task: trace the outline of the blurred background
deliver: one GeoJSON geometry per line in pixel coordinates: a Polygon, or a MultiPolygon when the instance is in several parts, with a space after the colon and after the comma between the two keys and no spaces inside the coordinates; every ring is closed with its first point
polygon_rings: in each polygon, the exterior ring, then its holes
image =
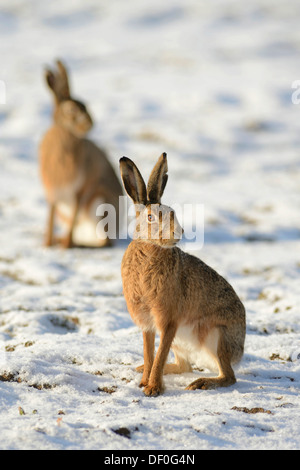
{"type": "Polygon", "coordinates": [[[215,1],[184,0],[148,1],[62,0],[49,2],[14,0],[0,0],[0,49],[1,59],[0,78],[6,86],[6,103],[0,106],[0,237],[8,237],[10,229],[17,231],[25,243],[40,244],[46,215],[46,208],[38,171],[38,146],[42,136],[51,123],[52,99],[44,81],[44,68],[58,58],[63,59],[70,70],[72,93],[87,104],[95,121],[90,137],[108,151],[113,166],[118,170],[118,159],[124,155],[134,159],[147,175],[157,157],[164,151],[168,154],[170,175],[165,203],[205,203],[207,240],[225,240],[235,236],[272,238],[297,236],[299,229],[299,192],[300,188],[299,125],[300,105],[292,104],[293,82],[300,78],[300,37],[299,24],[300,4],[295,0],[256,0],[247,3],[236,0],[215,1]]]}

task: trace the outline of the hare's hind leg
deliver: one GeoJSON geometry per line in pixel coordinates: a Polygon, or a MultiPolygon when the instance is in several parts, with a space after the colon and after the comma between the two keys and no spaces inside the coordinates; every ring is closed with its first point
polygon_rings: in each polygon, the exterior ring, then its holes
{"type": "Polygon", "coordinates": [[[231,366],[232,356],[231,348],[227,337],[226,336],[226,331],[222,326],[213,330],[205,343],[205,347],[210,354],[215,360],[219,369],[219,376],[211,378],[200,378],[194,381],[186,387],[186,390],[207,389],[213,389],[213,388],[230,386],[236,382],[235,374],[231,366]]]}
{"type": "MultiPolygon", "coordinates": [[[[175,360],[174,363],[169,363],[165,364],[163,373],[164,375],[171,374],[180,374],[186,372],[192,372],[192,368],[190,364],[186,359],[181,356],[172,348],[173,351],[175,356],[175,360]]],[[[144,364],[142,365],[137,367],[136,370],[138,372],[143,372],[144,370],[144,364]]]]}
{"type": "Polygon", "coordinates": [[[174,363],[169,363],[165,365],[164,370],[164,375],[167,374],[180,374],[186,372],[192,372],[192,368],[188,360],[183,357],[180,353],[180,351],[176,349],[178,348],[172,347],[172,351],[174,352],[175,359],[174,363]]]}

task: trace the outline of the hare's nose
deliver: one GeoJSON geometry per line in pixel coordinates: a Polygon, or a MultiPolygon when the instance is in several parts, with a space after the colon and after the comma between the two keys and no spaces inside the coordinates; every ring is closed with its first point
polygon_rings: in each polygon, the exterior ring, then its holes
{"type": "Polygon", "coordinates": [[[181,239],[182,236],[184,232],[184,230],[180,227],[181,228],[175,231],[174,232],[174,237],[177,239],[181,239]]]}

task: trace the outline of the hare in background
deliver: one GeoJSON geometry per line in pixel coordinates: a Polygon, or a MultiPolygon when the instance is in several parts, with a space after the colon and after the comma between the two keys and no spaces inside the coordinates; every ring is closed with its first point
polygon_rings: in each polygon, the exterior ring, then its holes
{"type": "Polygon", "coordinates": [[[112,204],[116,211],[116,220],[119,221],[119,198],[122,194],[122,187],[105,153],[91,141],[84,137],[92,127],[93,121],[85,105],[71,96],[67,71],[62,61],[57,61],[57,71],[46,70],[46,81],[54,96],[53,126],[46,132],[40,146],[40,171],[49,207],[49,218],[46,233],[46,247],[57,243],[54,235],[55,223],[55,216],[67,226],[67,233],[61,240],[61,245],[67,248],[78,245],[95,246],[108,246],[111,242],[105,233],[96,234],[97,219],[96,214],[96,209],[100,203],[112,204]]]}
{"type": "Polygon", "coordinates": [[[183,251],[175,245],[181,239],[183,231],[173,210],[169,207],[161,204],[161,198],[168,179],[167,157],[164,152],[159,159],[150,176],[147,187],[135,163],[126,157],[120,158],[120,170],[125,189],[135,205],[137,220],[135,234],[124,255],[121,268],[124,294],[128,309],[133,320],[143,331],[144,354],[144,365],[136,369],[143,372],[140,384],[147,396],[155,396],[163,392],[163,374],[174,373],[174,374],[192,371],[191,364],[203,366],[201,353],[205,352],[220,373],[217,377],[198,378],[187,386],[187,390],[204,389],[229,386],[236,382],[232,364],[236,363],[242,358],[245,338],[245,308],[229,283],[214,270],[199,259],[183,251]],[[176,360],[173,364],[165,364],[171,347],[176,360]],[[160,332],[160,343],[155,356],[155,331],[160,332]]]}

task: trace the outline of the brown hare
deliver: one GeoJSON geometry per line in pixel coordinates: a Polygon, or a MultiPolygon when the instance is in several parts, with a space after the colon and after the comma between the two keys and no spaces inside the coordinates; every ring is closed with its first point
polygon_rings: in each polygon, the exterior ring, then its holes
{"type": "Polygon", "coordinates": [[[67,70],[61,61],[57,61],[57,71],[46,70],[46,81],[54,96],[54,102],[53,125],[46,133],[40,145],[40,172],[50,210],[45,243],[48,247],[57,242],[54,235],[55,223],[55,216],[67,226],[67,233],[61,240],[61,244],[65,247],[80,245],[95,246],[106,246],[112,243],[106,233],[96,233],[97,220],[96,213],[96,208],[102,203],[113,205],[116,211],[116,220],[119,221],[119,198],[122,194],[122,187],[105,153],[91,141],[84,137],[93,125],[92,119],[85,105],[81,102],[71,97],[67,70]]]}
{"type": "Polygon", "coordinates": [[[201,365],[201,353],[205,352],[215,365],[220,374],[216,377],[198,378],[187,386],[187,390],[204,389],[233,385],[236,381],[232,364],[237,363],[243,355],[245,335],[245,308],[229,283],[214,270],[199,259],[184,252],[174,245],[181,239],[183,231],[172,208],[161,204],[161,198],[168,180],[167,155],[163,153],[151,173],[147,186],[134,162],[125,157],[120,159],[120,172],[126,191],[135,204],[137,221],[134,236],[123,257],[121,269],[124,294],[128,309],[134,322],[143,330],[144,354],[144,365],[136,369],[143,372],[140,384],[147,396],[155,396],[163,392],[163,374],[192,371],[191,364],[201,365]],[[176,360],[174,364],[165,364],[171,347],[176,360]],[[160,332],[160,343],[155,356],[155,331],[160,332]]]}

